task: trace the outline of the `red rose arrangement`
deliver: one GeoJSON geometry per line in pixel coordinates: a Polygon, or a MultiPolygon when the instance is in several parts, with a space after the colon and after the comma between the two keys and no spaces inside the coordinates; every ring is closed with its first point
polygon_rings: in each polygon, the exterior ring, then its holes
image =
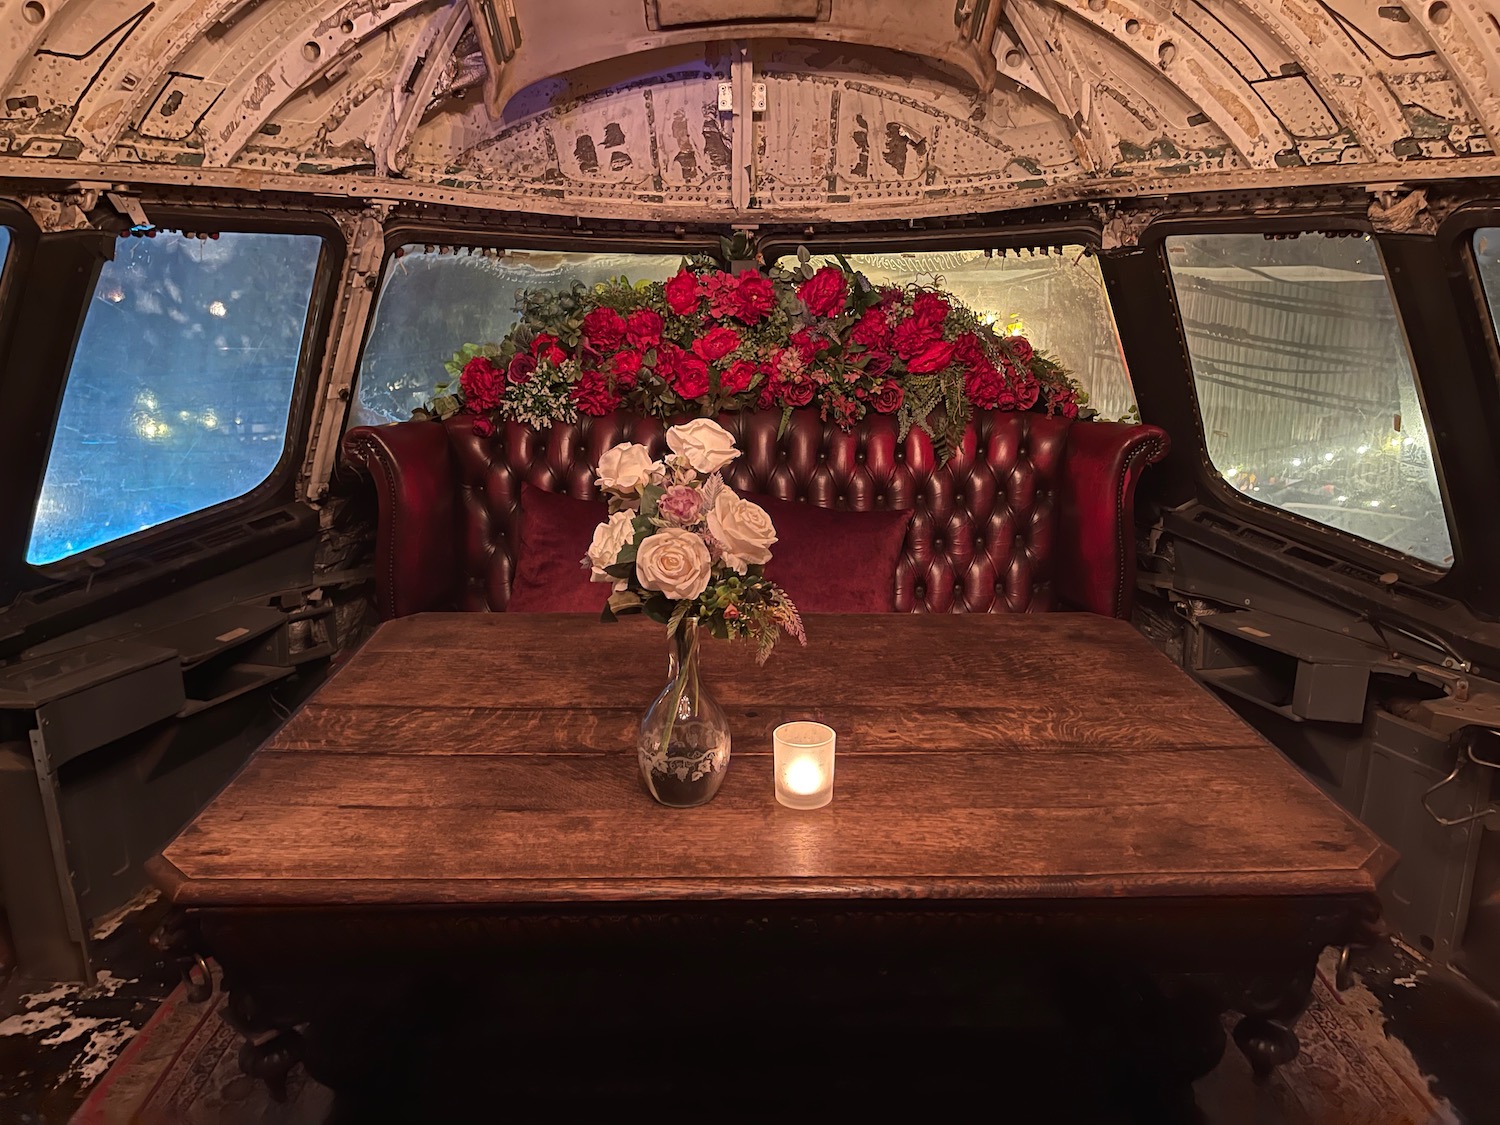
{"type": "Polygon", "coordinates": [[[945,436],[956,440],[973,410],[1036,410],[1075,419],[1086,399],[1064,370],[1022,336],[1001,334],[950,294],[924,287],[877,287],[843,264],[815,267],[804,253],[793,269],[723,271],[702,260],[687,263],[667,281],[635,285],[624,279],[591,287],[525,291],[518,298],[519,321],[500,344],[466,344],[446,366],[453,379],[418,416],[474,415],[482,436],[501,418],[543,427],[622,409],[668,418],[751,409],[783,411],[814,406],[823,418],[849,429],[871,412],[896,416],[902,437],[913,424],[929,428],[940,415],[945,436]]]}

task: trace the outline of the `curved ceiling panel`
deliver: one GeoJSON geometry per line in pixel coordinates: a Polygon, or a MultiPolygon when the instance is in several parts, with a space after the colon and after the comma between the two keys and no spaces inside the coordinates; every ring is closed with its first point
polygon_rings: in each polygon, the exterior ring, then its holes
{"type": "Polygon", "coordinates": [[[724,20],[725,5],[698,0],[19,0],[0,13],[0,173],[77,179],[168,178],[168,169],[315,178],[317,190],[385,198],[427,187],[550,212],[728,217],[946,212],[1004,207],[1036,198],[1100,198],[1136,181],[1167,192],[1219,182],[1424,179],[1442,159],[1441,174],[1500,175],[1500,25],[1488,0],[956,0],[742,0],[724,20]]]}

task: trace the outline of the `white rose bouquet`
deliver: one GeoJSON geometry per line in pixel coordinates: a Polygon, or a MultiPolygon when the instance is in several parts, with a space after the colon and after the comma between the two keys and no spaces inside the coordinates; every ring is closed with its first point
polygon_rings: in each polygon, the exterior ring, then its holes
{"type": "Polygon", "coordinates": [[[623,613],[642,612],[675,633],[686,618],[697,617],[702,628],[723,639],[752,638],[758,643],[757,659],[763,663],[783,630],[805,644],[805,636],[799,614],[784,591],[763,576],[777,534],[765,510],[734,493],[719,472],[740,455],[730,434],[709,418],[670,427],[666,436],[670,454],[662,461],[653,460],[646,446],[625,442],[602,455],[596,484],[608,495],[610,516],[597,528],[583,565],[591,570],[591,580],[615,584],[603,616],[608,621],[623,613]]]}

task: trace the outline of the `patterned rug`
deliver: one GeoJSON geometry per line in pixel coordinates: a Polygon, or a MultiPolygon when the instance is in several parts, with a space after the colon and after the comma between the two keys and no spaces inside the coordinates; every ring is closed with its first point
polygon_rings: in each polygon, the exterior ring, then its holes
{"type": "MultiPolygon", "coordinates": [[[[1330,960],[1318,974],[1312,1004],[1297,1025],[1303,1051],[1264,1084],[1254,1082],[1247,1062],[1231,1044],[1218,1068],[1197,1085],[1198,1103],[1209,1125],[1463,1125],[1444,1101],[1433,1096],[1406,1047],[1385,1035],[1379,1000],[1359,982],[1343,993],[1333,988],[1330,960]]],[[[203,1004],[188,1003],[180,987],[138,1034],[74,1116],[70,1125],[324,1125],[333,1107],[333,1093],[294,1069],[286,1102],[275,1103],[262,1085],[240,1074],[237,1063],[238,1037],[218,1016],[222,994],[203,1004]]]]}

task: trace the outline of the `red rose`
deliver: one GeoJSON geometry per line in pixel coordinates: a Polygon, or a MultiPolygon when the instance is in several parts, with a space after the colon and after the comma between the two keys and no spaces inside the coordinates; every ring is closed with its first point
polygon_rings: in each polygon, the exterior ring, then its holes
{"type": "Polygon", "coordinates": [[[533,341],[530,349],[538,364],[545,362],[558,367],[568,359],[567,352],[559,345],[558,338],[549,334],[541,333],[533,341]]]}
{"type": "Polygon", "coordinates": [[[665,345],[658,363],[659,372],[674,392],[687,401],[707,393],[709,387],[708,367],[706,363],[695,355],[685,352],[673,345],[665,345]]]}
{"type": "Polygon", "coordinates": [[[917,319],[936,328],[940,328],[951,309],[949,302],[935,293],[925,292],[918,295],[913,301],[912,316],[917,319]]]}
{"type": "Polygon", "coordinates": [[[663,319],[658,313],[650,309],[641,309],[630,313],[625,322],[625,337],[633,347],[643,350],[659,345],[662,339],[663,319]]]}
{"type": "Polygon", "coordinates": [[[1024,336],[1016,335],[1007,337],[1006,342],[1012,355],[1017,362],[1026,363],[1033,357],[1034,350],[1029,341],[1024,336]]]}
{"type": "Polygon", "coordinates": [[[1038,400],[1040,392],[1040,385],[1034,378],[1023,378],[1016,385],[1016,393],[1017,403],[1020,409],[1031,409],[1038,400]]]}
{"type": "Polygon", "coordinates": [[[1079,410],[1075,392],[1070,389],[1052,390],[1049,398],[1048,407],[1049,414],[1055,412],[1065,418],[1074,419],[1078,416],[1079,410]]]}
{"type": "Polygon", "coordinates": [[[761,386],[757,399],[757,409],[763,411],[772,409],[780,401],[783,385],[777,376],[773,372],[761,386]]]}
{"type": "Polygon", "coordinates": [[[775,306],[774,283],[756,270],[740,272],[733,294],[733,315],[744,323],[753,325],[769,314],[775,306]]]}
{"type": "Polygon", "coordinates": [[[842,270],[834,266],[825,266],[817,271],[814,276],[798,285],[797,294],[811,315],[829,317],[836,315],[843,310],[848,295],[847,282],[842,270]]]}
{"type": "Polygon", "coordinates": [[[610,388],[604,375],[597,371],[585,371],[570,390],[569,395],[583,415],[602,416],[610,413],[620,406],[620,396],[610,388]]]}
{"type": "Polygon", "coordinates": [[[612,351],[620,345],[625,335],[627,321],[615,310],[606,306],[595,309],[584,317],[581,326],[583,336],[598,350],[602,352],[612,351]]]}
{"type": "Polygon", "coordinates": [[[475,435],[481,438],[488,438],[494,435],[495,427],[488,417],[476,417],[472,424],[472,430],[475,435]]]}
{"type": "Polygon", "coordinates": [[[485,356],[475,356],[466,363],[460,375],[460,385],[464,395],[467,410],[474,413],[485,413],[498,406],[504,394],[506,376],[485,356]]]}
{"type": "Polygon", "coordinates": [[[721,375],[720,388],[724,394],[738,394],[749,390],[758,371],[757,366],[752,362],[745,360],[737,360],[721,375]]]}
{"type": "Polygon", "coordinates": [[[872,403],[874,409],[880,413],[893,413],[900,408],[904,400],[904,389],[892,379],[887,379],[877,392],[872,403]]]}
{"type": "Polygon", "coordinates": [[[908,317],[896,325],[893,335],[893,350],[904,360],[909,360],[931,344],[940,340],[940,333],[934,326],[915,317],[908,317]]]}
{"type": "Polygon", "coordinates": [[[1018,408],[1019,402],[1015,393],[1009,386],[1003,386],[997,397],[995,408],[1001,410],[1014,410],[1018,408]]]}
{"type": "Polygon", "coordinates": [[[529,354],[522,352],[516,354],[509,363],[507,374],[510,382],[514,384],[523,384],[529,381],[537,366],[537,362],[534,357],[529,354]]]}
{"type": "Polygon", "coordinates": [[[616,389],[623,392],[633,389],[637,384],[644,357],[638,352],[628,350],[619,352],[611,360],[611,372],[614,376],[616,389]]]}
{"type": "Polygon", "coordinates": [[[740,336],[732,329],[721,325],[711,329],[695,340],[692,345],[692,352],[707,362],[714,362],[734,351],[740,345],[740,336]]]}
{"type": "Polygon", "coordinates": [[[806,406],[812,399],[814,392],[814,385],[810,380],[804,379],[796,382],[783,384],[781,388],[781,399],[784,404],[794,407],[806,406]]]}
{"type": "Polygon", "coordinates": [[[891,331],[889,321],[885,310],[879,307],[873,307],[866,310],[854,327],[850,334],[850,341],[868,348],[884,347],[888,344],[891,331]]]}
{"type": "Polygon", "coordinates": [[[953,361],[954,343],[940,340],[927,345],[908,361],[908,370],[914,374],[933,373],[944,369],[953,361]]]}
{"type": "Polygon", "coordinates": [[[683,269],[665,283],[664,292],[667,303],[672,312],[680,316],[685,316],[695,311],[699,302],[700,286],[696,277],[689,270],[683,269]]]}
{"type": "Polygon", "coordinates": [[[989,361],[977,336],[966,332],[957,337],[954,342],[955,347],[954,360],[962,366],[966,372],[971,372],[986,365],[989,361]]]}

